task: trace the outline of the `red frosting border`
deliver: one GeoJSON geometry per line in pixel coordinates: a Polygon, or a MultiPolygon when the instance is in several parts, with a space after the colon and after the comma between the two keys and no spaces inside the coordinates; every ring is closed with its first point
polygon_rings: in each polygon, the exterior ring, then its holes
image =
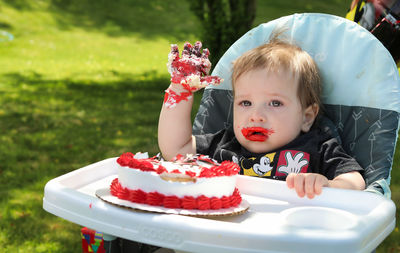
{"type": "MultiPolygon", "coordinates": [[[[134,154],[130,152],[125,152],[117,159],[117,163],[121,166],[139,170],[144,171],[152,171],[160,174],[168,171],[159,163],[160,162],[152,158],[142,159],[138,159],[134,158],[134,154]],[[155,163],[158,164],[158,166],[155,166],[155,163]]],[[[196,177],[200,178],[203,177],[207,178],[221,176],[231,176],[236,175],[240,172],[240,167],[236,163],[229,161],[223,161],[221,164],[213,163],[215,165],[208,168],[204,167],[201,167],[201,171],[199,175],[196,176],[194,172],[186,172],[185,174],[191,177],[196,177]]],[[[208,161],[212,161],[207,157],[203,156],[199,156],[198,160],[208,161]]],[[[184,156],[177,156],[176,163],[182,160],[184,156]]],[[[183,173],[177,170],[171,172],[174,173],[183,173]]]]}
{"type": "Polygon", "coordinates": [[[186,196],[182,198],[180,198],[174,195],[169,195],[167,196],[161,193],[157,192],[153,192],[147,193],[139,189],[138,190],[134,190],[124,187],[119,183],[118,178],[115,178],[112,182],[110,186],[110,191],[112,195],[120,199],[127,200],[135,203],[146,204],[154,206],[162,206],[167,208],[180,209],[218,210],[216,209],[235,207],[241,203],[242,199],[239,190],[236,188],[231,196],[224,196],[220,198],[214,197],[207,197],[203,195],[195,198],[190,196],[186,196]]]}

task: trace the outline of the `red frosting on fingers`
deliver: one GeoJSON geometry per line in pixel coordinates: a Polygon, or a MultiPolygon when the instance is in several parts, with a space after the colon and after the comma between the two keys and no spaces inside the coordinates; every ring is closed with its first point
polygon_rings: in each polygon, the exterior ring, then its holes
{"type": "Polygon", "coordinates": [[[194,46],[187,42],[186,42],[182,51],[182,55],[183,56],[179,57],[179,53],[178,46],[175,44],[171,45],[171,49],[169,63],[169,71],[171,75],[171,82],[176,84],[189,85],[189,87],[184,87],[189,91],[194,91],[211,84],[217,85],[220,84],[221,80],[219,77],[215,76],[212,77],[208,75],[211,67],[211,63],[208,59],[209,53],[209,49],[202,49],[202,43],[198,41],[194,46]],[[193,81],[188,77],[193,76],[198,76],[200,83],[200,87],[191,87],[193,81]]]}

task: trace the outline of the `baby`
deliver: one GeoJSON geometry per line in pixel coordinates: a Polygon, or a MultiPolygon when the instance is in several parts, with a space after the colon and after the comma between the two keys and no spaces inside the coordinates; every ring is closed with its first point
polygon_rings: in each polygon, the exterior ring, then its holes
{"type": "Polygon", "coordinates": [[[170,159],[179,154],[193,154],[198,153],[207,155],[219,161],[232,160],[241,166],[241,174],[281,180],[286,180],[288,188],[294,188],[298,196],[311,198],[322,193],[323,186],[361,190],[365,188],[365,182],[360,172],[364,171],[355,160],[345,152],[336,139],[318,127],[318,117],[321,106],[320,96],[322,88],[317,66],[310,56],[296,45],[280,40],[275,37],[269,43],[262,45],[247,52],[233,62],[232,82],[234,98],[233,103],[233,129],[224,129],[214,134],[192,136],[191,112],[193,101],[193,93],[204,86],[207,80],[217,85],[221,80],[207,75],[209,69],[208,52],[200,54],[201,43],[193,47],[187,43],[180,59],[176,45],[171,49],[170,60],[171,84],[167,90],[163,107],[160,114],[158,136],[160,150],[165,159],[170,159]],[[192,86],[193,74],[197,75],[196,84],[192,86]],[[188,69],[196,70],[186,74],[188,69]]]}

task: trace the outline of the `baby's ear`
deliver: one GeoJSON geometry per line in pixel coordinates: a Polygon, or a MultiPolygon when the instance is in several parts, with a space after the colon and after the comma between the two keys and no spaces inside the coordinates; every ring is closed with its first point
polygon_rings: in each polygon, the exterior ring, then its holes
{"type": "Polygon", "coordinates": [[[306,108],[303,112],[303,122],[301,130],[304,132],[308,132],[313,124],[317,115],[318,115],[319,110],[319,106],[318,105],[314,103],[306,108]]]}

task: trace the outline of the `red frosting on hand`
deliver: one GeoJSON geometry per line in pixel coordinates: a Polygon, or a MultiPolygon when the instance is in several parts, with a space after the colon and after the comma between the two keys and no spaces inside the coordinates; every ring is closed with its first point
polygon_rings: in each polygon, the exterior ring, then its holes
{"type": "Polygon", "coordinates": [[[192,92],[197,90],[210,84],[214,84],[216,85],[220,84],[221,80],[218,76],[208,76],[211,67],[211,63],[208,59],[209,53],[208,49],[204,49],[201,53],[202,47],[202,43],[198,41],[194,46],[187,42],[184,44],[184,48],[182,52],[182,57],[179,57],[179,50],[177,45],[171,45],[171,51],[168,57],[173,59],[169,67],[169,71],[171,75],[171,82],[177,84],[181,84],[187,91],[192,92]],[[193,75],[198,77],[202,87],[193,87],[191,81],[188,77],[193,75]]]}
{"type": "Polygon", "coordinates": [[[192,93],[190,92],[183,92],[179,94],[178,94],[169,88],[165,92],[164,101],[164,105],[168,108],[172,108],[176,106],[176,104],[180,103],[182,101],[188,101],[190,97],[191,99],[192,93]]]}

